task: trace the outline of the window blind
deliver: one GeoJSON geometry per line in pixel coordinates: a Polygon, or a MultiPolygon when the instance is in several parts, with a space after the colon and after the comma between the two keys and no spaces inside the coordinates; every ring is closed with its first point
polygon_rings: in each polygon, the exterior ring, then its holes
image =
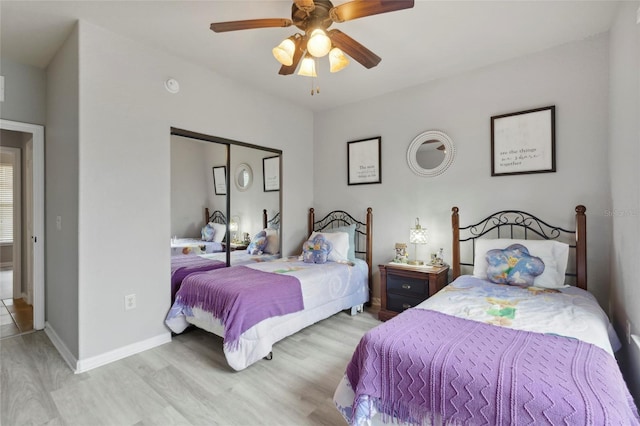
{"type": "Polygon", "coordinates": [[[13,165],[6,163],[0,163],[0,243],[13,243],[13,165]]]}

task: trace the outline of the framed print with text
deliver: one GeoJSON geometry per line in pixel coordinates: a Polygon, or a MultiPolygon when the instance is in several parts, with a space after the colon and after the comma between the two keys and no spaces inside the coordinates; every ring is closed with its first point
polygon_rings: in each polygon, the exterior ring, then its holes
{"type": "Polygon", "coordinates": [[[348,148],[347,156],[348,162],[348,185],[368,184],[381,183],[381,136],[372,138],[348,142],[347,146],[348,148]]]}
{"type": "Polygon", "coordinates": [[[217,167],[213,167],[213,173],[214,187],[215,195],[227,195],[226,186],[226,166],[219,166],[217,167]]]}

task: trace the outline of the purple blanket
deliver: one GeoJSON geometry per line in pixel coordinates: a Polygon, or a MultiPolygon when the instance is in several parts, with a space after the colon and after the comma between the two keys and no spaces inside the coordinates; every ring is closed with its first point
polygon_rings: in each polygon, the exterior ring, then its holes
{"type": "Polygon", "coordinates": [[[185,277],[190,274],[196,272],[202,272],[225,267],[227,262],[203,258],[199,256],[177,255],[179,256],[172,256],[171,261],[171,303],[173,303],[175,299],[175,295],[185,277]]]}
{"type": "Polygon", "coordinates": [[[176,296],[176,303],[191,308],[197,307],[212,313],[214,317],[220,319],[225,328],[224,345],[231,350],[236,349],[239,337],[244,332],[261,321],[271,317],[283,315],[299,311],[304,308],[300,283],[298,279],[289,275],[259,271],[245,266],[234,266],[213,271],[191,274],[184,281],[176,296]]]}
{"type": "Polygon", "coordinates": [[[347,376],[356,394],[352,413],[368,413],[370,403],[385,416],[392,415],[404,421],[421,424],[476,424],[507,425],[536,424],[627,425],[638,424],[638,413],[614,358],[601,348],[572,338],[516,330],[463,319],[436,312],[419,309],[411,309],[368,332],[360,342],[347,369],[347,376]]]}

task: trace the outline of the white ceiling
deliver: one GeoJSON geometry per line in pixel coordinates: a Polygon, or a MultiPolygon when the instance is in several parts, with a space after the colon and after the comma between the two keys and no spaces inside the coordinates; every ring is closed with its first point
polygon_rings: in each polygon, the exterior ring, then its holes
{"type": "MultiPolygon", "coordinates": [[[[0,1],[0,53],[13,61],[45,68],[71,30],[76,19],[81,19],[206,67],[220,74],[316,111],[323,110],[420,84],[427,81],[467,71],[608,31],[618,6],[617,1],[438,1],[416,0],[415,8],[368,17],[333,25],[370,49],[383,59],[377,67],[367,69],[352,60],[349,66],[339,73],[329,74],[327,58],[321,60],[318,82],[321,92],[311,97],[311,78],[296,75],[278,76],[279,65],[270,51],[283,39],[293,34],[297,28],[268,28],[214,34],[208,27],[211,22],[263,18],[290,18],[291,1],[42,1],[0,1]]],[[[335,6],[347,0],[334,0],[335,6]]]]}

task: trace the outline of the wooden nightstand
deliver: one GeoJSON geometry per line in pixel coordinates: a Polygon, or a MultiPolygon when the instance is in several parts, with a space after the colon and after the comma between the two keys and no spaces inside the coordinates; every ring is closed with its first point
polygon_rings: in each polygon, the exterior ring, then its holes
{"type": "Polygon", "coordinates": [[[415,266],[401,264],[390,263],[383,265],[379,265],[380,279],[381,308],[378,315],[380,320],[385,321],[395,316],[406,309],[417,305],[443,288],[448,282],[448,266],[437,267],[415,266]]]}

